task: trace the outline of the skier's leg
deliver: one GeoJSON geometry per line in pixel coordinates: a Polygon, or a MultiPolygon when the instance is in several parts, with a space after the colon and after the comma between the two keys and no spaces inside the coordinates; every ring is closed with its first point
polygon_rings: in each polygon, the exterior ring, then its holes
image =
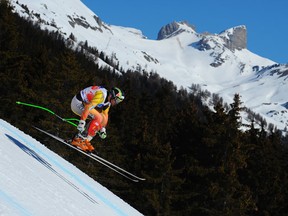
{"type": "Polygon", "coordinates": [[[86,145],[88,149],[88,151],[94,151],[94,147],[92,145],[90,141],[91,141],[99,130],[104,126],[105,122],[107,122],[105,117],[101,112],[100,114],[97,110],[93,109],[94,110],[91,110],[89,115],[93,118],[92,119],[87,125],[87,130],[86,135],[87,133],[87,138],[85,141],[86,145]]]}
{"type": "Polygon", "coordinates": [[[94,137],[95,136],[97,131],[98,131],[102,128],[101,123],[101,119],[97,118],[96,119],[92,119],[89,125],[88,132],[88,136],[94,137]]]}
{"type": "Polygon", "coordinates": [[[88,139],[90,139],[91,140],[96,134],[99,130],[107,124],[107,120],[105,116],[101,113],[100,113],[96,110],[94,109],[89,112],[93,115],[93,119],[90,121],[88,129],[88,139]]]}

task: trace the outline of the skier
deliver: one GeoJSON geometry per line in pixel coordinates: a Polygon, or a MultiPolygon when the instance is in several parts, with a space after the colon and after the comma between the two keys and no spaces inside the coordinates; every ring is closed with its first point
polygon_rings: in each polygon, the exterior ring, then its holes
{"type": "Polygon", "coordinates": [[[77,128],[79,132],[73,139],[71,142],[71,144],[82,149],[83,151],[87,151],[92,152],[95,148],[91,145],[91,141],[97,132],[100,138],[105,139],[107,135],[106,132],[106,126],[108,122],[108,114],[110,107],[116,105],[124,100],[124,94],[118,87],[114,87],[109,91],[103,87],[99,86],[91,86],[82,90],[76,95],[73,98],[71,102],[71,108],[74,113],[80,116],[80,120],[77,128]],[[92,120],[86,125],[86,121],[88,117],[92,120]]]}

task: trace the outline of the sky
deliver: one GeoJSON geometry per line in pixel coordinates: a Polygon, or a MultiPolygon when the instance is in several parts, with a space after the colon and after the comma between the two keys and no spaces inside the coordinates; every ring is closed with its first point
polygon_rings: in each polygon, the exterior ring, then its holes
{"type": "MultiPolygon", "coordinates": [[[[0,216],[63,216],[68,215],[87,216],[94,215],[117,216],[138,216],[143,215],[127,203],[74,166],[33,138],[13,126],[0,118],[0,156],[1,160],[0,167],[0,216]]],[[[55,141],[55,144],[61,144],[55,141]]]]}
{"type": "Polygon", "coordinates": [[[201,1],[185,0],[172,1],[154,0],[137,1],[133,0],[116,1],[80,0],[87,6],[106,23],[112,25],[135,28],[141,31],[149,39],[157,39],[158,31],[164,26],[174,21],[186,21],[196,27],[196,32],[200,33],[205,32],[215,33],[217,34],[227,29],[240,25],[245,25],[247,29],[247,47],[251,52],[279,63],[288,63],[288,21],[287,16],[288,4],[288,0],[244,0],[240,1],[222,0],[218,1],[212,0],[201,1]]]}

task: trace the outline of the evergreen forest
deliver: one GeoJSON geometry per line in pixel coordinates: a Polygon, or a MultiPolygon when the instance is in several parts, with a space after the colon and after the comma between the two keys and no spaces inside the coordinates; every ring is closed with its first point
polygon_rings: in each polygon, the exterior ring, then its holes
{"type": "Polygon", "coordinates": [[[100,58],[112,66],[111,58],[83,43],[83,49],[73,50],[69,46],[69,41],[56,32],[41,30],[39,26],[14,14],[7,0],[2,0],[0,4],[0,75],[1,79],[0,118],[6,121],[30,135],[89,175],[145,215],[154,216],[181,216],[185,215],[206,216],[282,216],[288,213],[288,164],[287,137],[276,129],[256,128],[252,120],[250,125],[246,125],[247,131],[239,130],[242,126],[240,112],[246,107],[241,101],[241,95],[235,94],[233,103],[226,105],[216,95],[212,101],[213,110],[203,103],[203,91],[188,89],[177,89],[173,83],[162,78],[156,73],[138,69],[134,71],[123,71],[116,66],[110,67],[99,67],[94,61],[100,58]],[[70,138],[78,131],[75,127],[62,121],[45,111],[26,106],[17,105],[16,100],[43,106],[66,118],[77,118],[70,108],[71,98],[82,89],[92,85],[101,85],[109,88],[116,86],[124,90],[126,98],[122,103],[110,109],[110,116],[106,139],[95,138],[92,143],[102,157],[139,176],[146,178],[144,182],[134,183],[82,155],[35,130],[33,125],[64,138],[70,138]],[[88,48],[94,56],[85,53],[88,48]]]}

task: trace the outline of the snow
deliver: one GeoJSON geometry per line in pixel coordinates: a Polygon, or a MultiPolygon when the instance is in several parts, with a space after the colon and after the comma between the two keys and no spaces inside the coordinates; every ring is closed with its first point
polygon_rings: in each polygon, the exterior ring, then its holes
{"type": "Polygon", "coordinates": [[[109,216],[137,216],[142,214],[114,194],[58,155],[48,149],[42,144],[5,121],[0,119],[0,156],[1,160],[0,167],[0,216],[30,216],[34,215],[41,216],[67,216],[71,215],[76,216],[102,215],[109,216]]]}

